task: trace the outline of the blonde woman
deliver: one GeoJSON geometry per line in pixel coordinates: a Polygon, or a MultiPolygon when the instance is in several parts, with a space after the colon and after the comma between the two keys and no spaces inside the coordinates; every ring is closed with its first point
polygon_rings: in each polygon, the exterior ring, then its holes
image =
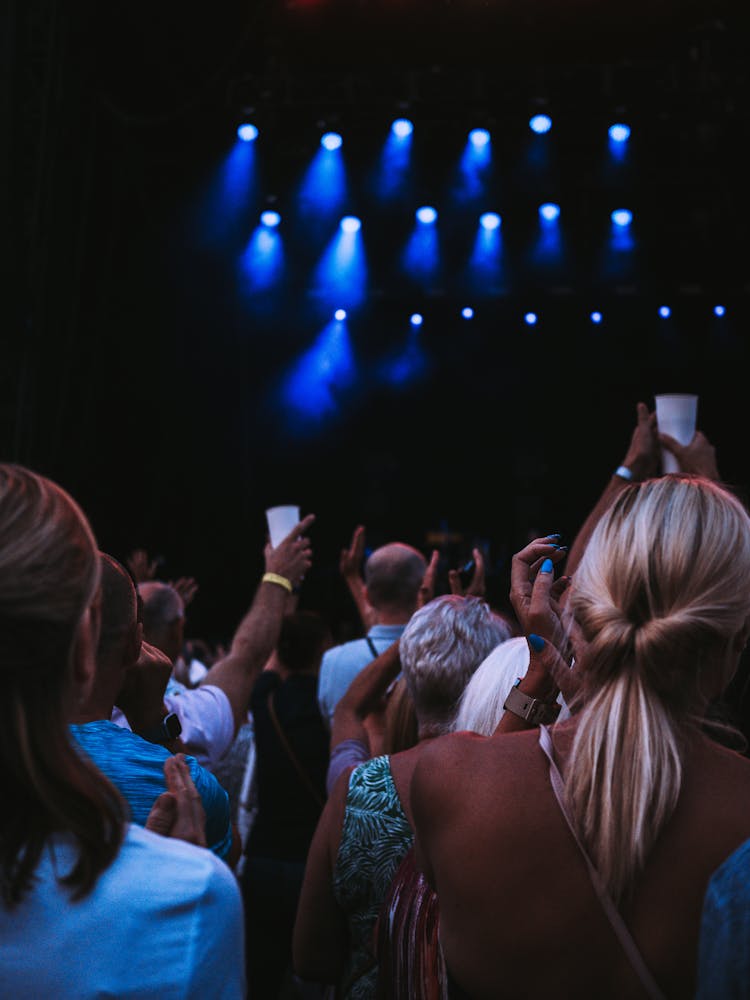
{"type": "Polygon", "coordinates": [[[419,863],[440,898],[440,936],[454,997],[688,997],[693,995],[701,906],[710,875],[750,834],[750,761],[710,741],[699,728],[705,706],[727,686],[750,631],[750,516],[735,497],[706,478],[669,476],[624,486],[591,534],[569,590],[575,672],[581,680],[578,713],[549,731],[543,721],[559,686],[553,678],[570,669],[553,647],[561,638],[551,597],[555,552],[548,539],[536,540],[514,559],[515,608],[532,636],[530,667],[522,686],[525,698],[509,700],[503,722],[541,720],[542,726],[483,739],[459,733],[426,746],[412,777],[411,798],[419,863]]]}

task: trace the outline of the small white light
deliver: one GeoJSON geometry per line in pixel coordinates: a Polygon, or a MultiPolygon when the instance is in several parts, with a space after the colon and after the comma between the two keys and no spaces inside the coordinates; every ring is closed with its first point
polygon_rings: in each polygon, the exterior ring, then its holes
{"type": "Polygon", "coordinates": [[[281,223],[281,217],[278,212],[271,210],[267,210],[261,213],[260,220],[263,225],[269,228],[275,228],[281,223]]]}
{"type": "Polygon", "coordinates": [[[340,322],[345,320],[347,318],[347,314],[346,310],[342,309],[337,309],[334,314],[335,319],[340,322]]]}
{"type": "Polygon", "coordinates": [[[238,126],[237,133],[239,139],[244,142],[252,142],[258,137],[258,130],[256,126],[250,123],[245,123],[238,126]]]}
{"type": "Polygon", "coordinates": [[[664,319],[670,318],[671,312],[671,308],[665,305],[659,308],[658,312],[660,317],[664,319]]]}
{"type": "Polygon", "coordinates": [[[502,221],[499,214],[492,212],[482,213],[480,217],[480,225],[486,230],[492,231],[500,227],[502,221]]]}
{"type": "Polygon", "coordinates": [[[438,214],[436,208],[429,206],[423,206],[418,209],[416,213],[416,217],[419,222],[425,224],[433,224],[437,219],[438,214]]]}
{"type": "Polygon", "coordinates": [[[722,305],[716,305],[713,310],[715,315],[718,317],[722,317],[725,315],[726,311],[725,307],[722,305]]]}
{"type": "Polygon", "coordinates": [[[560,215],[560,206],[555,203],[543,203],[539,209],[539,213],[542,219],[548,222],[556,221],[560,215]]]}
{"type": "Polygon", "coordinates": [[[341,219],[340,227],[344,233],[353,233],[358,231],[361,227],[361,221],[359,218],[352,216],[346,216],[341,219]]]}
{"type": "Polygon", "coordinates": [[[411,315],[410,320],[411,325],[416,326],[421,326],[423,322],[423,317],[420,313],[415,313],[411,315]]]}
{"type": "Polygon", "coordinates": [[[526,324],[531,325],[536,325],[538,317],[534,312],[527,312],[524,317],[526,324]]]}
{"type": "Polygon", "coordinates": [[[464,307],[461,313],[462,317],[467,320],[473,318],[474,314],[473,308],[469,307],[464,307]]]}
{"type": "Polygon", "coordinates": [[[600,324],[602,321],[602,314],[598,311],[593,311],[590,316],[591,321],[595,324],[600,324]]]}
{"type": "Polygon", "coordinates": [[[544,134],[550,131],[552,124],[552,120],[547,114],[537,114],[530,119],[529,124],[531,130],[537,134],[544,134]]]}
{"type": "Polygon", "coordinates": [[[321,144],[327,151],[335,151],[341,147],[343,142],[341,135],[335,132],[328,132],[323,135],[321,139],[321,144]]]}
{"type": "Polygon", "coordinates": [[[411,135],[414,127],[411,121],[402,118],[395,120],[392,124],[391,129],[394,135],[398,138],[405,138],[411,135]]]}

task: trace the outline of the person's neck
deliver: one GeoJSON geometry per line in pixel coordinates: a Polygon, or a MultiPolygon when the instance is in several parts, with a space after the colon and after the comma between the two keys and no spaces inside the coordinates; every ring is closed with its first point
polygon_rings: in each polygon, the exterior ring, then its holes
{"type": "Polygon", "coordinates": [[[68,720],[69,724],[84,724],[90,722],[110,719],[114,706],[113,702],[108,703],[103,702],[91,702],[77,707],[75,712],[71,714],[68,720]]]}
{"type": "Polygon", "coordinates": [[[377,624],[387,626],[403,626],[407,624],[411,616],[411,613],[402,609],[391,609],[389,610],[378,610],[377,624]]]}

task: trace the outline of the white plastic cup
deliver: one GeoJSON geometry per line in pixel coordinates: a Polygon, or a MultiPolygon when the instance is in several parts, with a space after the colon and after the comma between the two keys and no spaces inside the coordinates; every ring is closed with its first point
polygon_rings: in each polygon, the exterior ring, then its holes
{"type": "MultiPolygon", "coordinates": [[[[658,428],[659,432],[668,434],[681,444],[686,445],[690,443],[695,435],[697,415],[698,396],[687,394],[664,394],[655,396],[656,414],[658,428]]],[[[681,471],[678,460],[673,454],[662,447],[662,470],[664,474],[681,471]]]]}
{"type": "Polygon", "coordinates": [[[288,505],[282,505],[267,509],[266,514],[271,546],[275,548],[283,541],[300,521],[300,506],[288,505]]]}

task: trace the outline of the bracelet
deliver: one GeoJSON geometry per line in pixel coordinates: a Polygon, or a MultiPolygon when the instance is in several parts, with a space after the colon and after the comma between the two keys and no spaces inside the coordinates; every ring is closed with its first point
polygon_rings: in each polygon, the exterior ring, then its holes
{"type": "Polygon", "coordinates": [[[561,706],[556,702],[547,702],[525,694],[518,689],[522,679],[519,678],[511,689],[504,704],[504,708],[532,725],[551,724],[557,719],[561,706]]]}
{"type": "Polygon", "coordinates": [[[293,587],[290,580],[278,574],[270,572],[266,572],[262,578],[262,582],[266,582],[276,584],[287,590],[291,594],[293,591],[293,587]]]}
{"type": "Polygon", "coordinates": [[[613,474],[628,481],[632,481],[634,477],[631,469],[624,465],[620,465],[613,474]]]}

